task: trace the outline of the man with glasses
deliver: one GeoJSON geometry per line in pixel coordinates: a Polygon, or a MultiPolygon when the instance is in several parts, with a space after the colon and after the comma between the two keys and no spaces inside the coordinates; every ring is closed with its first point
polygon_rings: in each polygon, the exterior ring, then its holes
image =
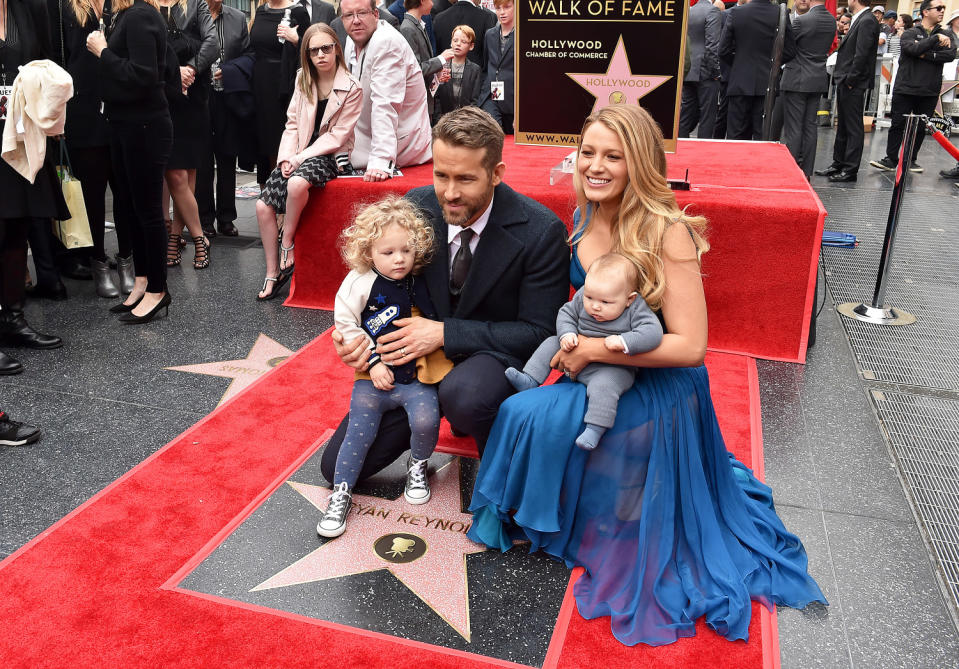
{"type": "Polygon", "coordinates": [[[424,163],[431,159],[431,129],[427,103],[427,93],[420,65],[405,38],[386,22],[380,19],[374,0],[342,0],[340,4],[341,17],[348,37],[344,51],[349,70],[362,84],[364,95],[363,109],[355,128],[355,140],[351,160],[354,167],[365,170],[364,181],[382,181],[391,177],[393,168],[424,163]]]}
{"type": "MultiPolygon", "coordinates": [[[[923,0],[920,6],[921,21],[903,33],[900,39],[900,57],[891,106],[891,126],[889,131],[885,157],[869,163],[878,169],[890,171],[897,169],[899,152],[903,137],[906,114],[913,113],[931,116],[935,109],[942,83],[942,64],[956,59],[956,47],[950,32],[940,27],[945,9],[944,0],[923,0]]],[[[919,128],[909,166],[910,171],[921,173],[924,169],[915,162],[925,134],[924,129],[919,128]]]]}

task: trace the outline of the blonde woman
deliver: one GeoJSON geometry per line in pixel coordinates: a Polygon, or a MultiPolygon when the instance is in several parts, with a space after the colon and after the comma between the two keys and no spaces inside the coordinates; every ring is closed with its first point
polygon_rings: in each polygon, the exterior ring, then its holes
{"type": "Polygon", "coordinates": [[[825,598],[806,571],[807,559],[800,541],[786,530],[772,507],[770,490],[728,454],[715,418],[704,361],[707,339],[707,319],[699,257],[709,248],[702,235],[706,221],[680,210],[666,180],[666,162],[659,127],[642,107],[612,104],[589,117],[583,127],[574,181],[580,207],[575,214],[570,279],[579,288],[592,261],[612,251],[631,259],[640,271],[639,294],[662,319],[664,334],[659,347],[632,355],[608,350],[602,338],[580,337],[576,347],[555,355],[551,364],[574,377],[590,362],[636,367],[636,383],[621,398],[614,426],[606,432],[595,451],[580,450],[573,445],[582,428],[587,398],[584,384],[564,382],[519,393],[502,404],[485,449],[470,508],[474,515],[470,538],[507,551],[518,535],[550,554],[587,570],[574,589],[580,613],[587,619],[610,615],[613,634],[624,644],[662,645],[695,633],[695,621],[702,615],[711,627],[731,640],[746,638],[753,599],[799,607],[825,598]]]}
{"type": "Polygon", "coordinates": [[[86,38],[87,47],[98,59],[98,74],[105,115],[110,125],[111,157],[117,188],[114,194],[114,207],[124,212],[130,223],[135,275],[134,287],[127,299],[113,310],[125,313],[119,319],[128,324],[148,323],[173,302],[166,284],[166,232],[161,202],[164,172],[173,141],[173,128],[162,83],[176,72],[167,73],[167,28],[154,3],[143,0],[113,0],[114,18],[108,41],[101,31],[93,31],[86,38]]]}
{"type": "Polygon", "coordinates": [[[315,186],[322,186],[338,175],[334,154],[348,154],[352,147],[354,127],[362,109],[362,89],[358,81],[348,73],[339,43],[333,30],[327,24],[319,23],[308,27],[302,41],[301,60],[302,66],[298,73],[294,92],[287,111],[287,120],[278,149],[277,164],[266,183],[256,204],[257,217],[267,266],[263,287],[256,298],[260,300],[272,299],[292,275],[294,264],[294,240],[301,213],[309,198],[309,190],[315,186]],[[278,235],[277,216],[285,212],[284,223],[278,256],[278,235]]]}

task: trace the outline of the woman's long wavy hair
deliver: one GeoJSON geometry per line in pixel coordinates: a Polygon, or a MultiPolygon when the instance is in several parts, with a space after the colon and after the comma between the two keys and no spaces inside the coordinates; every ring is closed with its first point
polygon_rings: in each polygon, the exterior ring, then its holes
{"type": "MultiPolygon", "coordinates": [[[[617,213],[611,222],[613,245],[612,251],[623,255],[635,262],[640,272],[639,293],[654,311],[660,309],[665,288],[665,279],[662,252],[664,232],[671,223],[680,222],[686,226],[695,244],[697,262],[710,247],[704,236],[707,223],[705,217],[688,215],[678,207],[675,196],[666,179],[666,161],[661,130],[649,113],[637,105],[613,104],[593,113],[585,120],[577,152],[582,151],[582,136],[593,123],[601,123],[615,133],[622,145],[627,167],[628,181],[617,213]]],[[[574,185],[581,212],[581,221],[571,236],[572,240],[585,229],[594,208],[586,198],[578,166],[574,173],[574,185]]]]}
{"type": "Polygon", "coordinates": [[[346,64],[340,43],[334,30],[325,23],[315,23],[308,27],[301,41],[300,57],[301,61],[301,67],[297,77],[297,84],[302,94],[312,103],[314,96],[314,89],[318,84],[319,74],[313,61],[309,54],[309,45],[312,38],[319,33],[328,35],[332,40],[334,45],[336,69],[346,70],[346,64]]]}

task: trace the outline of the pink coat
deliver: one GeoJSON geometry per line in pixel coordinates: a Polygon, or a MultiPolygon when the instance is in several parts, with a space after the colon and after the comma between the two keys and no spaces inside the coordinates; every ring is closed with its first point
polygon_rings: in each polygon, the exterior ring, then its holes
{"type": "Polygon", "coordinates": [[[317,156],[351,151],[353,146],[354,128],[363,106],[363,96],[361,84],[344,70],[338,69],[320,126],[320,134],[316,141],[309,144],[314,130],[317,106],[317,97],[311,102],[302,93],[297,82],[287,113],[287,120],[278,151],[277,164],[298,154],[301,162],[317,156]]]}

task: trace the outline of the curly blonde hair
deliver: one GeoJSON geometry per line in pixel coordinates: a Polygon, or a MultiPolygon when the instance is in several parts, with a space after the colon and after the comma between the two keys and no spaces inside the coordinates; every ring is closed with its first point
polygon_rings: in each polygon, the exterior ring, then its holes
{"type": "MultiPolygon", "coordinates": [[[[638,105],[620,104],[605,107],[587,118],[582,129],[578,151],[582,150],[582,136],[593,123],[601,123],[616,134],[623,147],[627,167],[628,181],[617,215],[612,224],[613,251],[633,261],[640,271],[638,292],[654,311],[660,309],[666,286],[662,257],[664,233],[674,221],[685,225],[695,245],[697,261],[710,248],[705,236],[707,221],[703,216],[693,216],[680,209],[666,179],[666,161],[661,130],[650,114],[638,105]]],[[[574,185],[582,215],[581,221],[570,237],[574,240],[587,227],[593,208],[586,198],[578,168],[574,173],[574,185]]]]}
{"type": "Polygon", "coordinates": [[[382,200],[365,206],[361,205],[352,224],[342,231],[339,238],[342,258],[351,269],[361,273],[369,271],[372,267],[371,251],[373,242],[382,237],[387,229],[394,224],[398,225],[409,232],[411,245],[414,252],[414,262],[413,273],[417,275],[432,256],[434,240],[433,229],[416,207],[408,201],[398,196],[390,196],[382,200]]]}

